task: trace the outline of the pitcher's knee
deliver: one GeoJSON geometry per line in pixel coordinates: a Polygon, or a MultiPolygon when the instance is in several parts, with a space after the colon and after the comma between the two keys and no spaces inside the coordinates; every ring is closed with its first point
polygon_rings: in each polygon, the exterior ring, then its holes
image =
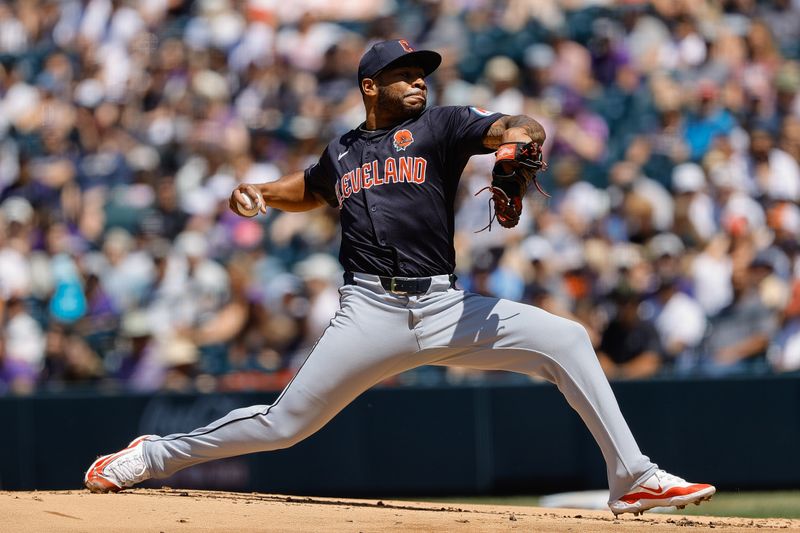
{"type": "Polygon", "coordinates": [[[558,326],[557,330],[552,332],[552,349],[553,355],[560,357],[572,357],[576,358],[591,357],[596,357],[594,353],[589,335],[585,327],[578,322],[566,319],[562,319],[558,326]]]}
{"type": "Polygon", "coordinates": [[[318,420],[310,410],[305,412],[285,408],[282,406],[269,409],[264,414],[260,438],[269,449],[281,449],[288,448],[298,443],[314,433],[321,425],[318,420]]]}
{"type": "Polygon", "coordinates": [[[272,427],[269,433],[269,439],[270,449],[283,449],[288,448],[300,442],[307,436],[300,427],[292,427],[290,424],[282,427],[272,427]]]}

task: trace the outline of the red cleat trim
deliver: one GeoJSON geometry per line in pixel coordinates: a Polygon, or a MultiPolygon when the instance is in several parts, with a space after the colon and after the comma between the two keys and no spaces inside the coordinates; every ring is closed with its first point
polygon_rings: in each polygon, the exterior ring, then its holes
{"type": "Polygon", "coordinates": [[[108,480],[103,474],[103,470],[109,463],[122,454],[144,441],[150,435],[144,435],[137,438],[130,442],[126,448],[115,453],[99,457],[94,461],[85,474],[84,483],[87,488],[93,492],[119,492],[123,488],[108,480]]]}
{"type": "Polygon", "coordinates": [[[634,503],[639,500],[662,499],[668,499],[677,496],[684,496],[692,494],[711,487],[711,485],[705,484],[695,484],[685,487],[674,487],[663,492],[636,492],[627,494],[620,498],[620,500],[630,504],[634,503]]]}

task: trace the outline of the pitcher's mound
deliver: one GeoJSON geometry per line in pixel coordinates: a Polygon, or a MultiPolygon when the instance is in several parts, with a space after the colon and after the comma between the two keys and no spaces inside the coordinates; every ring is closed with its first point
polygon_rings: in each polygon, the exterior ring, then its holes
{"type": "Polygon", "coordinates": [[[125,532],[273,532],[474,532],[516,531],[523,532],[641,532],[652,533],[717,528],[726,533],[737,531],[755,532],[770,529],[800,532],[800,520],[691,517],[652,515],[615,517],[609,512],[484,505],[436,504],[430,503],[300,497],[170,489],[134,489],[117,494],[97,495],[84,491],[0,492],[0,530],[37,533],[45,531],[118,533],[125,532]]]}

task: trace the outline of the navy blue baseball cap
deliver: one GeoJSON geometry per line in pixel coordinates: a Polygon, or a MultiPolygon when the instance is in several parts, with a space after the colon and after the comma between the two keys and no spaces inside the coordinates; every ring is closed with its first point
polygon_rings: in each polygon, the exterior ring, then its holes
{"type": "Polygon", "coordinates": [[[359,82],[365,78],[372,78],[387,67],[403,65],[410,65],[422,68],[426,76],[436,70],[442,61],[440,53],[428,50],[415,50],[405,39],[399,39],[379,42],[372,46],[361,58],[358,71],[358,78],[359,82]]]}

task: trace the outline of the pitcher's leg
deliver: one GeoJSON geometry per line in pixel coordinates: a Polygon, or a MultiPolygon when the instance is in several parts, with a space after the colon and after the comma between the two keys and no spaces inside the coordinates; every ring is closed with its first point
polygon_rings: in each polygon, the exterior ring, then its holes
{"type": "MultiPolygon", "coordinates": [[[[619,497],[632,486],[651,475],[657,468],[640,450],[618,406],[616,399],[602,370],[585,329],[579,324],[524,304],[472,295],[466,298],[461,320],[497,325],[494,332],[484,332],[482,342],[468,353],[450,358],[438,364],[484,369],[506,370],[540,376],[556,384],[570,405],[577,411],[599,445],[605,458],[612,499],[619,497]]],[[[464,339],[452,338],[456,344],[464,345],[464,339]]],[[[463,327],[463,331],[470,331],[471,327],[463,327]]]]}
{"type": "Polygon", "coordinates": [[[337,315],[294,378],[272,405],[256,405],[235,410],[207,426],[188,433],[153,438],[144,444],[144,458],[152,477],[163,478],[191,465],[211,460],[254,452],[266,451],[289,447],[317,431],[342,409],[365,390],[386,377],[420,364],[413,354],[418,348],[413,333],[407,328],[407,312],[381,313],[374,309],[358,314],[359,322],[337,315]],[[369,330],[380,331],[380,335],[365,335],[369,330]]]}

